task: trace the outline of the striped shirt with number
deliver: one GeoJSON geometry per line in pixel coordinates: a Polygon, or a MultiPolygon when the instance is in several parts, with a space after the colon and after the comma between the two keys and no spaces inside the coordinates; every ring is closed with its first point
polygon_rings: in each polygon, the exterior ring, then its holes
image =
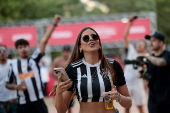
{"type": "Polygon", "coordinates": [[[39,62],[43,55],[42,55],[40,50],[38,47],[36,50],[29,59],[14,59],[12,63],[11,64],[10,68],[9,73],[6,79],[6,82],[12,83],[14,82],[9,79],[14,78],[15,81],[18,86],[22,82],[19,76],[18,67],[18,63],[20,62],[22,74],[24,75],[25,73],[24,80],[23,80],[26,84],[27,90],[25,91],[18,90],[17,93],[18,99],[18,103],[21,104],[25,104],[29,102],[33,102],[43,98],[44,97],[42,89],[42,83],[41,79],[40,72],[39,62]],[[25,76],[31,71],[34,73],[34,77],[25,76]]]}

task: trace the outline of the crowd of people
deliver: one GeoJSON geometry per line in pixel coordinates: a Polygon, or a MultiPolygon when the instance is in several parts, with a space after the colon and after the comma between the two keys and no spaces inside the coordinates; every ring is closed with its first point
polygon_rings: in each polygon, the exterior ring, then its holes
{"type": "Polygon", "coordinates": [[[135,103],[140,113],[144,113],[144,95],[147,87],[149,91],[148,108],[149,113],[170,113],[168,107],[170,104],[170,72],[167,70],[170,69],[170,52],[165,50],[166,43],[165,42],[165,36],[161,33],[156,31],[153,35],[147,35],[143,38],[150,40],[150,46],[153,52],[153,55],[148,54],[146,49],[148,45],[143,41],[142,41],[133,46],[128,36],[131,27],[133,23],[137,18],[137,16],[131,17],[124,34],[124,47],[126,55],[126,60],[133,60],[137,61],[139,57],[145,60],[136,68],[133,63],[125,65],[124,71],[119,62],[111,58],[107,58],[104,54],[99,34],[93,28],[87,27],[82,29],[77,37],[73,50],[71,50],[70,46],[64,46],[62,56],[58,57],[54,59],[52,65],[45,65],[45,63],[41,60],[45,52],[46,45],[52,33],[57,26],[61,19],[60,15],[55,15],[53,24],[50,29],[46,32],[39,45],[33,54],[29,56],[30,49],[28,41],[23,39],[20,39],[15,42],[15,47],[19,57],[12,60],[8,59],[7,47],[4,45],[0,45],[0,84],[1,88],[0,93],[0,113],[48,113],[47,107],[43,99],[46,94],[46,84],[49,80],[42,78],[48,74],[49,66],[51,66],[50,74],[56,79],[56,84],[51,91],[54,95],[54,103],[57,113],[64,113],[67,111],[71,113],[71,108],[74,104],[75,96],[80,104],[80,113],[119,113],[119,110],[111,103],[109,110],[106,106],[106,96],[108,96],[108,102],[116,101],[125,109],[125,113],[129,113],[132,105],[132,98],[134,98],[135,103]],[[52,68],[64,67],[69,79],[65,81],[61,81],[62,74],[58,78],[52,68]]]}

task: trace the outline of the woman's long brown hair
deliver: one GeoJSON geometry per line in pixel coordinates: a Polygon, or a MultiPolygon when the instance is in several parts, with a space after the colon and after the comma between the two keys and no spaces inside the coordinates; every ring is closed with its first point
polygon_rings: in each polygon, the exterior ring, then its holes
{"type": "MultiPolygon", "coordinates": [[[[72,52],[71,56],[68,61],[65,67],[66,68],[69,64],[78,60],[84,57],[84,55],[82,51],[81,54],[79,48],[81,44],[81,38],[82,34],[85,30],[89,29],[93,31],[98,35],[99,39],[99,43],[101,48],[97,51],[99,51],[99,58],[101,61],[100,68],[103,69],[106,74],[105,73],[106,78],[110,79],[107,77],[108,73],[109,72],[110,72],[112,79],[114,82],[115,83],[116,83],[116,79],[114,75],[115,75],[113,67],[113,64],[109,63],[109,61],[108,61],[103,53],[101,42],[100,38],[97,32],[93,29],[89,27],[85,27],[85,28],[81,30],[76,41],[76,43],[72,52]]],[[[50,94],[55,93],[56,89],[57,86],[55,85],[51,91],[49,95],[52,95],[50,94]]]]}

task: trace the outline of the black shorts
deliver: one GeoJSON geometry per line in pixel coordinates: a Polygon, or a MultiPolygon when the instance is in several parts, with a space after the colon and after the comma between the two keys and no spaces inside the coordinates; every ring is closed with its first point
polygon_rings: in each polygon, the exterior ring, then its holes
{"type": "Polygon", "coordinates": [[[34,102],[30,102],[26,104],[20,105],[17,106],[17,113],[48,113],[48,110],[46,105],[45,104],[43,99],[41,99],[39,100],[34,102]]]}
{"type": "Polygon", "coordinates": [[[158,103],[154,102],[151,98],[149,98],[148,103],[148,109],[149,113],[170,113],[170,107],[169,109],[170,105],[170,104],[165,102],[163,103],[158,103]]]}

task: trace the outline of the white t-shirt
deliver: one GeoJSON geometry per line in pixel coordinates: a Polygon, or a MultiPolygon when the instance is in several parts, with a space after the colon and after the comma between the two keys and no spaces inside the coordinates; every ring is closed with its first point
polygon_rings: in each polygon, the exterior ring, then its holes
{"type": "Polygon", "coordinates": [[[5,82],[7,75],[8,77],[8,72],[11,60],[9,59],[8,59],[6,64],[0,64],[0,88],[1,86],[0,91],[0,101],[4,101],[3,102],[7,101],[11,99],[16,99],[17,98],[17,94],[15,90],[10,90],[5,87],[6,83],[6,80],[5,82]]]}
{"type": "Polygon", "coordinates": [[[40,61],[39,66],[40,64],[40,69],[42,82],[45,83],[49,82],[49,68],[51,64],[51,58],[48,56],[43,56],[41,60],[40,61]]]}
{"type": "MultiPolygon", "coordinates": [[[[124,75],[126,80],[126,84],[132,84],[137,83],[143,79],[140,78],[140,74],[138,69],[134,69],[132,64],[127,64],[129,65],[125,65],[124,75]]],[[[136,59],[137,55],[137,52],[132,44],[129,44],[128,51],[126,59],[128,60],[132,60],[136,59]]]]}

